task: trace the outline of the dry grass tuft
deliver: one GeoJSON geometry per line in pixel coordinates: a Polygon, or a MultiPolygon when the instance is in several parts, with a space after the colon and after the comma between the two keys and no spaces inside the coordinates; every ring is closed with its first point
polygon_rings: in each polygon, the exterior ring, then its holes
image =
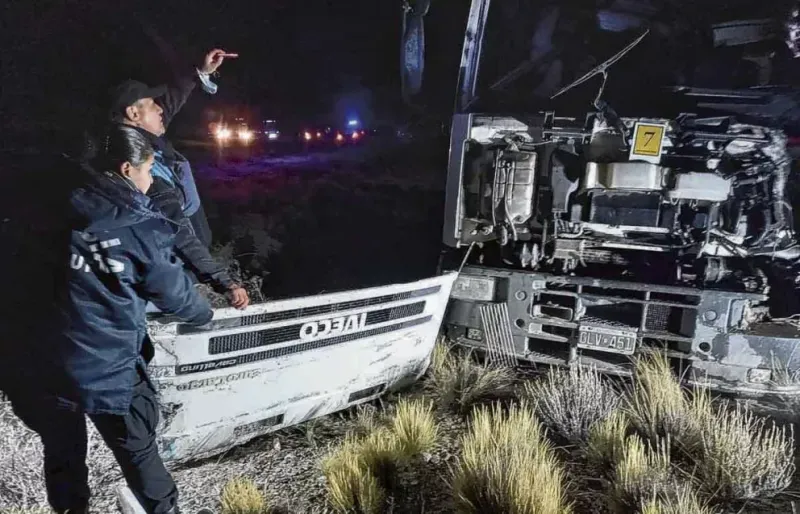
{"type": "Polygon", "coordinates": [[[221,496],[221,510],[222,514],[266,514],[268,510],[267,502],[263,493],[252,480],[241,477],[229,481],[223,488],[221,496]]]}
{"type": "Polygon", "coordinates": [[[379,428],[363,439],[357,449],[361,460],[369,471],[377,480],[379,485],[387,491],[393,491],[398,465],[403,460],[404,456],[397,437],[393,432],[385,428],[379,428]]]}
{"type": "Polygon", "coordinates": [[[621,453],[621,457],[615,467],[615,471],[612,503],[621,512],[632,512],[655,494],[660,494],[673,488],[670,465],[669,440],[658,440],[654,446],[645,442],[637,435],[632,435],[627,438],[621,453]]]}
{"type": "Polygon", "coordinates": [[[608,417],[620,404],[621,396],[612,386],[596,369],[576,366],[568,370],[551,367],[546,377],[534,381],[525,385],[525,390],[537,413],[548,428],[572,443],[578,444],[587,440],[592,425],[599,421],[608,417]]]}
{"type": "Polygon", "coordinates": [[[354,422],[354,429],[355,433],[361,436],[366,436],[379,428],[381,421],[378,409],[374,406],[370,404],[361,404],[356,407],[354,422]]]}
{"type": "Polygon", "coordinates": [[[767,421],[742,408],[730,410],[720,410],[703,433],[703,456],[697,461],[698,475],[706,492],[723,501],[773,497],[790,486],[795,470],[794,458],[795,442],[792,428],[778,427],[773,421],[767,426],[767,421]]]}
{"type": "Polygon", "coordinates": [[[445,339],[440,338],[436,343],[432,352],[430,368],[430,373],[434,374],[442,372],[445,365],[449,363],[452,358],[453,349],[451,344],[447,343],[445,339]]]}
{"type": "Polygon", "coordinates": [[[565,498],[564,471],[556,459],[552,447],[544,437],[543,430],[525,403],[518,406],[513,404],[505,414],[502,407],[496,404],[491,409],[485,406],[477,408],[471,421],[469,431],[462,438],[463,451],[453,479],[454,494],[458,512],[467,513],[550,514],[565,514],[572,511],[565,498]]]}
{"type": "Polygon", "coordinates": [[[467,415],[475,406],[488,403],[495,400],[506,399],[514,395],[515,376],[512,369],[493,367],[475,362],[471,355],[467,353],[460,355],[438,346],[435,350],[427,386],[442,407],[458,414],[467,415]]]}
{"type": "Polygon", "coordinates": [[[382,512],[384,503],[384,492],[375,476],[370,469],[362,453],[361,442],[352,435],[348,435],[343,442],[323,459],[322,468],[331,505],[337,512],[352,514],[377,514],[382,512]]]}
{"type": "Polygon", "coordinates": [[[0,514],[50,514],[53,512],[49,509],[41,508],[21,508],[13,507],[15,508],[4,509],[0,509],[0,514]]]}
{"type": "Polygon", "coordinates": [[[400,452],[407,458],[411,457],[430,450],[436,442],[438,431],[438,426],[434,415],[432,402],[422,399],[411,400],[401,399],[398,403],[393,421],[393,430],[396,437],[400,452]]]}
{"type": "Polygon", "coordinates": [[[636,359],[633,386],[628,395],[627,402],[627,412],[632,425],[644,436],[653,442],[668,436],[673,447],[692,455],[701,449],[702,433],[713,414],[710,396],[707,389],[699,388],[688,398],[670,367],[667,357],[660,352],[652,355],[636,359]]]}
{"type": "Polygon", "coordinates": [[[686,486],[681,486],[672,492],[665,494],[657,494],[644,503],[640,511],[643,514],[714,514],[718,512],[706,503],[701,502],[695,491],[686,486]]]}
{"type": "Polygon", "coordinates": [[[591,427],[584,451],[585,457],[590,464],[607,472],[612,472],[615,464],[621,460],[630,428],[628,420],[624,412],[617,409],[604,419],[598,422],[591,427]]]}

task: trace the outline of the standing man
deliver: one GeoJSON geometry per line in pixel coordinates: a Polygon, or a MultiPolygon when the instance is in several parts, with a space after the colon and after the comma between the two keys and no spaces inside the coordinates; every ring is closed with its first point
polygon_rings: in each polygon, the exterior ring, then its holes
{"type": "Polygon", "coordinates": [[[128,80],[116,86],[112,91],[110,118],[113,122],[134,127],[148,138],[155,149],[155,160],[152,170],[154,182],[148,194],[159,209],[180,226],[176,239],[176,249],[179,256],[200,281],[210,283],[218,293],[225,294],[234,308],[243,309],[249,304],[249,298],[244,288],[230,277],[225,266],[215,261],[208,251],[212,237],[188,160],[176,150],[165,136],[166,128],[188,99],[198,82],[207,93],[215,94],[218,88],[210,79],[226,58],[238,56],[215,48],[206,55],[202,66],[194,70],[193,74],[180,78],[175,85],[150,87],[140,81],[128,80]]]}

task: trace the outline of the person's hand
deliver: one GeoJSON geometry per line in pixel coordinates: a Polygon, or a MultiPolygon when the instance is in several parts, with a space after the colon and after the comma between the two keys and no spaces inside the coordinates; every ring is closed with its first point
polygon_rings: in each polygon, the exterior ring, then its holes
{"type": "Polygon", "coordinates": [[[202,72],[206,74],[214,73],[220,66],[224,62],[225,58],[234,58],[238,57],[238,54],[232,53],[228,53],[221,49],[212,49],[205,57],[203,65],[200,70],[202,72]]]}
{"type": "Polygon", "coordinates": [[[250,302],[249,296],[245,289],[238,285],[234,285],[236,286],[231,287],[226,295],[231,306],[237,309],[242,310],[248,306],[250,302]]]}

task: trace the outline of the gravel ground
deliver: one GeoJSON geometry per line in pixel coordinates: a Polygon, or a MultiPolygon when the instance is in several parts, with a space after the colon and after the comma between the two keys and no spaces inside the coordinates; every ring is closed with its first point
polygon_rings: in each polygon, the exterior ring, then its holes
{"type": "MultiPolygon", "coordinates": [[[[229,479],[245,476],[264,488],[272,504],[294,513],[326,512],[325,481],[319,466],[320,460],[332,445],[340,441],[349,430],[359,430],[359,422],[354,410],[313,421],[260,438],[212,459],[171,469],[181,494],[180,506],[187,513],[205,505],[217,509],[221,489],[229,479]]],[[[410,468],[401,470],[398,482],[401,486],[393,513],[438,513],[453,512],[447,481],[449,467],[457,459],[458,435],[464,431],[464,420],[445,414],[437,414],[440,427],[439,443],[434,451],[419,458],[410,468]]],[[[12,507],[47,507],[41,474],[42,458],[41,445],[36,435],[23,426],[13,414],[8,404],[0,404],[0,510],[12,507]]],[[[106,514],[117,511],[115,489],[124,483],[116,463],[92,426],[88,423],[90,438],[89,464],[90,470],[90,485],[93,493],[91,514],[106,514]]],[[[361,410],[376,408],[368,404],[361,410]]],[[[387,402],[387,413],[392,408],[387,402]]]]}
{"type": "MultiPolygon", "coordinates": [[[[391,395],[383,399],[382,405],[370,404],[309,422],[262,437],[217,457],[171,469],[181,494],[180,507],[190,513],[203,506],[218,509],[221,490],[228,480],[243,476],[251,479],[265,490],[271,505],[291,514],[327,513],[325,480],[319,466],[321,459],[332,446],[340,442],[348,431],[365,432],[363,417],[359,412],[391,414],[396,396],[391,395]]],[[[463,418],[444,412],[436,412],[440,436],[434,450],[421,456],[399,471],[395,502],[386,514],[434,514],[455,512],[448,482],[458,457],[460,438],[467,426],[463,418]]],[[[0,404],[0,512],[9,507],[43,507],[47,505],[41,477],[41,447],[38,438],[18,421],[7,404],[0,404]]],[[[97,434],[89,423],[90,443],[89,460],[91,488],[93,492],[91,514],[117,513],[115,489],[123,483],[118,467],[97,434]]],[[[589,474],[573,447],[558,447],[558,454],[567,468],[570,479],[569,496],[573,501],[575,514],[609,514],[605,501],[603,480],[589,474]]],[[[794,484],[785,495],[757,503],[737,505],[718,514],[795,514],[799,487],[794,484]]],[[[421,383],[400,394],[409,395],[423,394],[421,383]]]]}

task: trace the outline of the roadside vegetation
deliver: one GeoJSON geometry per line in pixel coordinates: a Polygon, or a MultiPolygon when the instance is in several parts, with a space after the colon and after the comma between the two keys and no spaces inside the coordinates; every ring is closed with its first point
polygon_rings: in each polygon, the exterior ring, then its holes
{"type": "MultiPolygon", "coordinates": [[[[432,512],[534,514],[608,513],[659,514],[724,514],[738,512],[792,512],[796,445],[792,425],[781,425],[744,407],[713,398],[706,389],[685,390],[663,355],[656,354],[636,359],[632,380],[611,379],[591,369],[552,369],[530,376],[479,361],[475,355],[451,348],[443,341],[436,344],[429,371],[420,384],[381,403],[368,403],[276,438],[269,452],[287,457],[307,451],[308,483],[321,488],[313,503],[284,498],[280,484],[253,470],[230,477],[214,486],[220,514],[250,514],[318,512],[357,514],[432,512]],[[292,454],[278,446],[291,443],[292,454]]],[[[44,503],[43,491],[33,491],[38,481],[37,441],[23,436],[24,428],[10,422],[9,412],[3,414],[0,441],[0,514],[36,513],[44,503]],[[12,497],[30,510],[13,510],[12,497]]],[[[95,477],[102,484],[112,483],[107,457],[103,456],[95,434],[90,433],[90,465],[105,471],[95,477]]]]}

